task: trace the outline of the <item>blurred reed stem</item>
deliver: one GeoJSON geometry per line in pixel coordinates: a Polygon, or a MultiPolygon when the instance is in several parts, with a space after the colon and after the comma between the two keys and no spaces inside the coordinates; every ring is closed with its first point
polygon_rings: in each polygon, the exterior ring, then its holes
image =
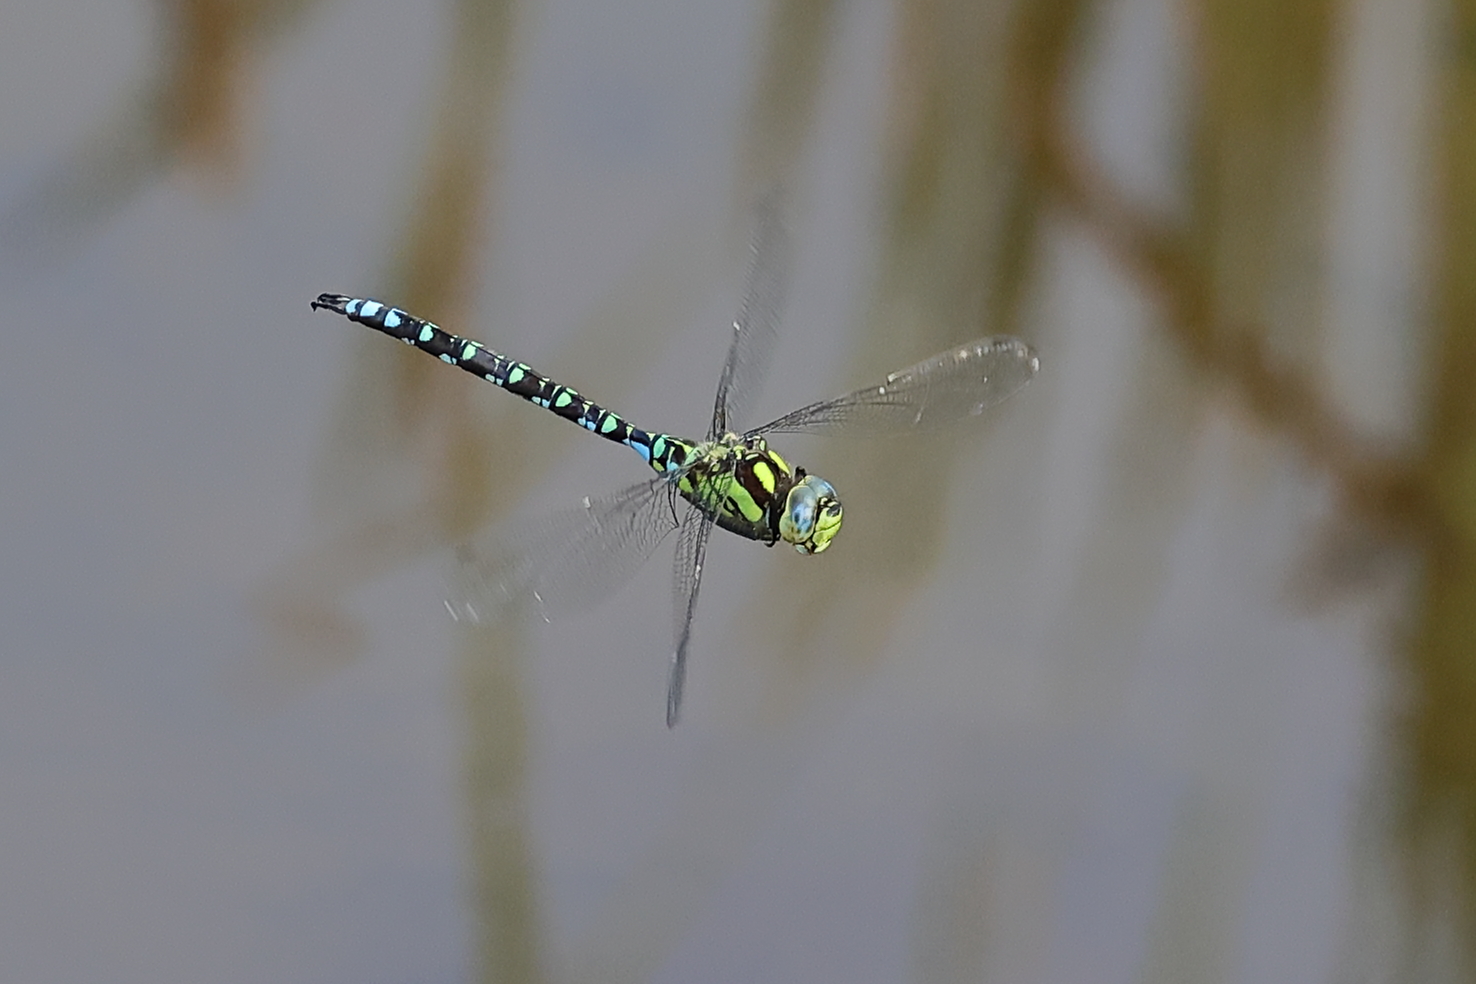
{"type": "Polygon", "coordinates": [[[1418,855],[1419,898],[1437,916],[1438,900],[1448,897],[1448,885],[1427,883],[1429,878],[1451,878],[1460,886],[1457,920],[1468,948],[1476,941],[1476,701],[1476,374],[1476,124],[1476,1],[1454,0],[1446,8],[1444,43],[1436,49],[1437,82],[1433,158],[1435,170],[1432,389],[1420,476],[1442,523],[1427,536],[1423,586],[1415,611],[1411,656],[1418,686],[1406,725],[1414,762],[1410,829],[1418,855]]]}

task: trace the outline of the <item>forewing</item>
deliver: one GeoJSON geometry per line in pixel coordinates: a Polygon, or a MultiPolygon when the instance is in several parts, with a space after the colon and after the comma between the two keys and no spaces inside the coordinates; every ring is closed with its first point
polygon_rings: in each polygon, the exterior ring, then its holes
{"type": "Polygon", "coordinates": [[[715,438],[743,424],[769,370],[777,337],[777,325],[784,287],[788,255],[787,240],[780,217],[780,193],[776,190],[765,196],[755,208],[755,228],[750,248],[750,260],[744,294],[719,383],[709,438],[715,438]]]}
{"type": "Polygon", "coordinates": [[[675,640],[670,664],[666,719],[668,728],[674,727],[679,717],[685,682],[687,656],[705,560],[705,552],[715,520],[695,507],[687,505],[687,513],[680,527],[677,544],[673,581],[675,624],[675,640]]]}
{"type": "Polygon", "coordinates": [[[863,388],[839,398],[812,404],[787,414],[750,433],[840,431],[859,434],[906,433],[936,429],[979,414],[1017,391],[1032,379],[1040,367],[1034,350],[1024,342],[1010,336],[995,336],[959,346],[892,374],[881,384],[863,388]]]}
{"type": "Polygon", "coordinates": [[[665,537],[677,528],[677,507],[682,504],[667,478],[654,478],[600,498],[585,498],[580,505],[522,523],[503,524],[480,536],[459,552],[458,572],[450,605],[455,616],[476,621],[489,620],[516,610],[531,611],[546,620],[593,606],[627,580],[665,537]]]}

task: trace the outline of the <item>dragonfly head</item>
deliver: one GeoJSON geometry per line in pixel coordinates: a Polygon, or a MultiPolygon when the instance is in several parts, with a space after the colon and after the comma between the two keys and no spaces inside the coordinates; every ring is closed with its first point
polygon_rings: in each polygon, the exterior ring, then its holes
{"type": "Polygon", "coordinates": [[[834,489],[829,483],[817,477],[804,475],[801,469],[796,474],[800,479],[789,489],[784,509],[779,521],[780,536],[785,542],[793,544],[800,554],[813,554],[823,552],[839,530],[842,522],[842,507],[834,489]]]}

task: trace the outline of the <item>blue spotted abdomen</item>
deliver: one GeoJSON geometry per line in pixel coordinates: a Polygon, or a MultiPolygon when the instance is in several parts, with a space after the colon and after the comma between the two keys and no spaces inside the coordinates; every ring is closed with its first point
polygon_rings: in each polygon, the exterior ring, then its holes
{"type": "Polygon", "coordinates": [[[445,331],[435,324],[374,300],[324,293],[313,302],[313,309],[326,308],[416,347],[581,426],[591,432],[636,451],[656,472],[665,473],[679,468],[692,448],[692,444],[669,435],[646,433],[618,415],[590,401],[575,390],[552,381],[525,364],[510,359],[477,342],[445,331]]]}

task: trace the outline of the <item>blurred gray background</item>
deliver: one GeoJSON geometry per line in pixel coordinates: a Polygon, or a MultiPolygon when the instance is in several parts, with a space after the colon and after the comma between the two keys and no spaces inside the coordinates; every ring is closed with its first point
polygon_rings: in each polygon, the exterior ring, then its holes
{"type": "Polygon", "coordinates": [[[1476,5],[1468,0],[771,0],[444,0],[172,0],[152,3],[7,1],[0,16],[0,859],[0,981],[33,982],[1188,982],[1460,980],[1471,976],[1476,846],[1476,124],[1476,5]],[[847,528],[827,555],[809,559],[720,535],[710,550],[683,724],[669,733],[661,720],[671,625],[668,549],[598,610],[552,624],[457,625],[442,606],[452,545],[491,523],[514,524],[640,478],[636,458],[365,329],[307,308],[320,290],[381,297],[517,357],[651,428],[696,434],[704,428],[741,285],[754,199],[782,183],[794,246],[780,351],[757,414],[763,420],[985,333],[1026,336],[1042,355],[1038,381],[975,424],[925,442],[794,438],[777,446],[842,490],[847,528]]]}

